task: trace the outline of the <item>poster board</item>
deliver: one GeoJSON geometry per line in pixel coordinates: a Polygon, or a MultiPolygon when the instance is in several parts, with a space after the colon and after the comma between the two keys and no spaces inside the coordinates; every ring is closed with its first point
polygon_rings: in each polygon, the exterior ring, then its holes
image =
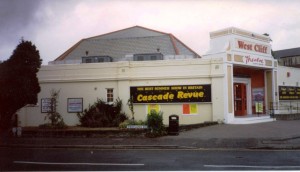
{"type": "Polygon", "coordinates": [[[288,86],[279,86],[279,100],[300,100],[300,87],[288,86]]]}
{"type": "Polygon", "coordinates": [[[193,115],[198,114],[198,105],[196,104],[183,104],[182,107],[182,113],[185,115],[193,115]]]}
{"type": "Polygon", "coordinates": [[[52,112],[52,105],[51,107],[52,104],[51,103],[52,99],[50,98],[42,98],[41,101],[41,113],[48,113],[52,112]]]}
{"type": "Polygon", "coordinates": [[[148,105],[147,106],[147,114],[151,114],[149,113],[153,110],[157,113],[159,113],[160,109],[160,105],[156,104],[150,104],[148,105]]]}
{"type": "Polygon", "coordinates": [[[67,106],[68,112],[68,113],[72,113],[83,112],[83,98],[68,98],[67,106]]]}
{"type": "Polygon", "coordinates": [[[263,107],[265,98],[264,98],[265,96],[264,92],[264,88],[253,88],[252,91],[252,96],[253,104],[255,107],[255,113],[263,113],[263,107]]]}

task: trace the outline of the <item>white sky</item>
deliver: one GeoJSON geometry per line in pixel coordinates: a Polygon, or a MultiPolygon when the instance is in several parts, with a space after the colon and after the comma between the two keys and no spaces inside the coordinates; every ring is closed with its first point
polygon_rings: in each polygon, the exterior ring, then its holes
{"type": "Polygon", "coordinates": [[[233,26],[257,33],[268,33],[273,41],[272,44],[272,49],[277,50],[300,47],[300,1],[296,0],[263,0],[248,0],[232,1],[226,0],[222,1],[204,0],[48,0],[0,0],[0,60],[5,60],[9,58],[22,37],[26,40],[32,41],[37,46],[44,64],[55,59],[69,48],[82,39],[138,25],[148,28],[164,32],[171,33],[196,52],[201,55],[205,54],[209,47],[209,32],[233,26]]]}

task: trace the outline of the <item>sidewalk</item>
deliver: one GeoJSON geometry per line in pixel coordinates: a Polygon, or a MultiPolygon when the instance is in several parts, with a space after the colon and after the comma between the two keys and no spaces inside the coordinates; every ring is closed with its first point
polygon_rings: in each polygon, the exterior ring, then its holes
{"type": "Polygon", "coordinates": [[[22,147],[55,148],[83,148],[106,149],[171,149],[182,148],[186,149],[193,148],[191,149],[210,148],[247,148],[258,149],[262,148],[277,149],[300,149],[300,120],[295,120],[293,121],[277,121],[265,123],[241,125],[231,125],[225,124],[209,126],[188,131],[182,132],[177,136],[168,136],[157,138],[146,138],[142,137],[128,138],[68,138],[9,138],[4,144],[1,140],[0,147],[22,147]]]}

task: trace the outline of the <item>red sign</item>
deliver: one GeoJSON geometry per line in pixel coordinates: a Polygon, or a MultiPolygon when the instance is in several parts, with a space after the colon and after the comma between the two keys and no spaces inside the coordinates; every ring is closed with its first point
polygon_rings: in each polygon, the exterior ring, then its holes
{"type": "Polygon", "coordinates": [[[190,114],[190,105],[188,104],[183,104],[183,114],[190,114]]]}
{"type": "Polygon", "coordinates": [[[267,54],[268,52],[268,46],[263,45],[259,44],[256,44],[244,41],[238,40],[237,39],[238,46],[236,46],[240,49],[249,50],[249,51],[253,51],[261,53],[263,53],[267,54]]]}

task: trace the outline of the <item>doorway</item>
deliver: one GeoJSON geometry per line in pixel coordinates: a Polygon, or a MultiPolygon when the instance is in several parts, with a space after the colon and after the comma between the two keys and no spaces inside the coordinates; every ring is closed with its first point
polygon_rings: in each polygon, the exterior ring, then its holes
{"type": "Polygon", "coordinates": [[[247,87],[245,83],[234,83],[234,112],[235,116],[242,116],[247,115],[247,108],[248,110],[247,103],[247,87]]]}

